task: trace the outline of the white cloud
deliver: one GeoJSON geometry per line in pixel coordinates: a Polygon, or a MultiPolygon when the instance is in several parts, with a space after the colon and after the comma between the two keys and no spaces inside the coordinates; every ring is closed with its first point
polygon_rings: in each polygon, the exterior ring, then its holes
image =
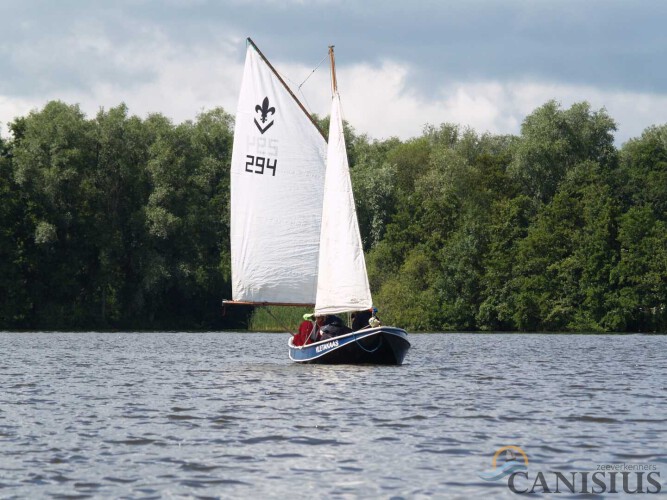
{"type": "MultiPolygon", "coordinates": [[[[216,51],[199,49],[187,49],[169,44],[167,39],[156,35],[150,46],[138,43],[116,48],[103,38],[94,38],[89,35],[79,38],[78,43],[87,47],[93,46],[100,51],[100,58],[109,57],[116,65],[132,69],[140,68],[154,76],[149,79],[138,80],[130,83],[99,78],[92,79],[90,86],[83,91],[70,87],[46,92],[39,98],[34,98],[0,95],[0,123],[4,124],[35,109],[42,108],[49,100],[61,100],[69,104],[77,103],[89,117],[94,116],[100,107],[109,108],[124,102],[128,106],[130,113],[145,117],[150,113],[162,113],[178,122],[194,118],[201,111],[221,106],[230,112],[235,109],[243,64],[236,60],[228,42],[220,40],[216,51]]],[[[0,128],[0,132],[6,132],[6,128],[0,128]]]]}
{"type": "Polygon", "coordinates": [[[381,67],[371,67],[363,64],[338,70],[338,80],[346,118],[356,130],[377,138],[396,136],[404,139],[420,135],[425,123],[437,125],[446,122],[469,126],[481,133],[518,134],[524,118],[538,107],[555,98],[565,109],[576,102],[588,101],[594,110],[604,108],[617,123],[616,139],[619,144],[640,135],[647,126],[663,124],[667,115],[667,95],[633,92],[607,91],[588,86],[526,82],[492,82],[458,83],[440,89],[436,98],[427,100],[406,87],[409,67],[386,61],[381,67]]]}
{"type": "MultiPolygon", "coordinates": [[[[338,78],[345,117],[356,130],[375,138],[399,137],[405,139],[421,135],[424,124],[456,123],[482,132],[518,134],[524,117],[552,98],[566,106],[586,100],[596,109],[604,107],[618,124],[617,144],[639,135],[647,126],[662,124],[667,116],[667,95],[632,92],[607,91],[585,86],[528,82],[497,82],[455,83],[439,89],[434,98],[428,99],[407,87],[410,67],[391,61],[386,61],[378,66],[362,64],[346,66],[338,62],[338,78]]],[[[132,114],[143,116],[153,112],[163,113],[178,122],[193,118],[201,111],[221,106],[231,113],[235,111],[243,64],[236,55],[240,40],[220,39],[214,50],[209,47],[194,49],[169,44],[169,40],[157,34],[149,47],[138,43],[115,47],[104,40],[97,40],[88,33],[78,43],[96,47],[102,57],[113,57],[116,63],[132,69],[143,68],[152,78],[127,84],[97,79],[85,92],[72,90],[52,91],[38,99],[0,95],[0,123],[5,123],[34,109],[42,107],[48,100],[59,99],[69,103],[79,103],[83,111],[92,117],[101,107],[110,108],[124,101],[132,114]]],[[[329,114],[330,92],[328,64],[326,60],[297,93],[302,97],[308,109],[323,116],[329,114]]],[[[310,74],[312,68],[275,61],[276,65],[294,88],[310,74]]],[[[7,134],[6,126],[0,133],[7,134]]]]}
{"type": "Polygon", "coordinates": [[[25,115],[32,109],[37,107],[34,101],[7,96],[0,95],[0,135],[5,138],[9,129],[6,126],[7,123],[12,121],[13,118],[25,115]]]}

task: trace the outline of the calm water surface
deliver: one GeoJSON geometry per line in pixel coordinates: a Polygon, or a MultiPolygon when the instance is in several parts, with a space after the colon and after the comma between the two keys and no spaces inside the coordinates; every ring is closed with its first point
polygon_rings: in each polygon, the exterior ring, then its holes
{"type": "Polygon", "coordinates": [[[667,491],[667,336],[411,334],[412,348],[403,367],[299,366],[288,361],[285,335],[236,333],[170,333],[0,333],[0,498],[78,497],[139,498],[178,497],[357,497],[520,498],[508,491],[507,480],[483,481],[477,474],[490,470],[494,451],[509,444],[521,447],[528,456],[531,478],[538,471],[594,471],[598,464],[655,464],[661,472],[662,491],[667,491]]]}

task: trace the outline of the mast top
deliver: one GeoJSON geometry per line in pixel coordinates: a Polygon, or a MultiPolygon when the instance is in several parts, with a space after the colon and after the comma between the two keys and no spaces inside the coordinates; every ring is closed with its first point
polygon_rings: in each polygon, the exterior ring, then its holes
{"type": "Polygon", "coordinates": [[[338,91],[337,88],[337,82],[335,68],[334,45],[329,45],[329,51],[331,71],[331,76],[332,94],[334,94],[338,91]]]}

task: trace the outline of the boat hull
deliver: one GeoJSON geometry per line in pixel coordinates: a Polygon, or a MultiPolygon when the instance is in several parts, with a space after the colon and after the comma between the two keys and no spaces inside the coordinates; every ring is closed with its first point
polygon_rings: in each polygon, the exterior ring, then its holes
{"type": "Polygon", "coordinates": [[[291,338],[288,343],[290,360],[300,363],[337,364],[366,364],[401,365],[410,346],[406,331],[393,327],[380,327],[369,329],[365,329],[304,346],[294,347],[291,338]]]}

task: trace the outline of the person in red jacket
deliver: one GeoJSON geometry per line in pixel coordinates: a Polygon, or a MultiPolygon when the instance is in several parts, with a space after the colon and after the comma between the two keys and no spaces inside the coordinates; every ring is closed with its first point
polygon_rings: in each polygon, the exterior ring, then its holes
{"type": "Polygon", "coordinates": [[[294,346],[300,346],[308,344],[312,342],[311,338],[311,334],[316,327],[313,320],[314,316],[313,314],[304,314],[303,320],[299,326],[298,332],[293,338],[293,342],[292,342],[294,346]]]}

